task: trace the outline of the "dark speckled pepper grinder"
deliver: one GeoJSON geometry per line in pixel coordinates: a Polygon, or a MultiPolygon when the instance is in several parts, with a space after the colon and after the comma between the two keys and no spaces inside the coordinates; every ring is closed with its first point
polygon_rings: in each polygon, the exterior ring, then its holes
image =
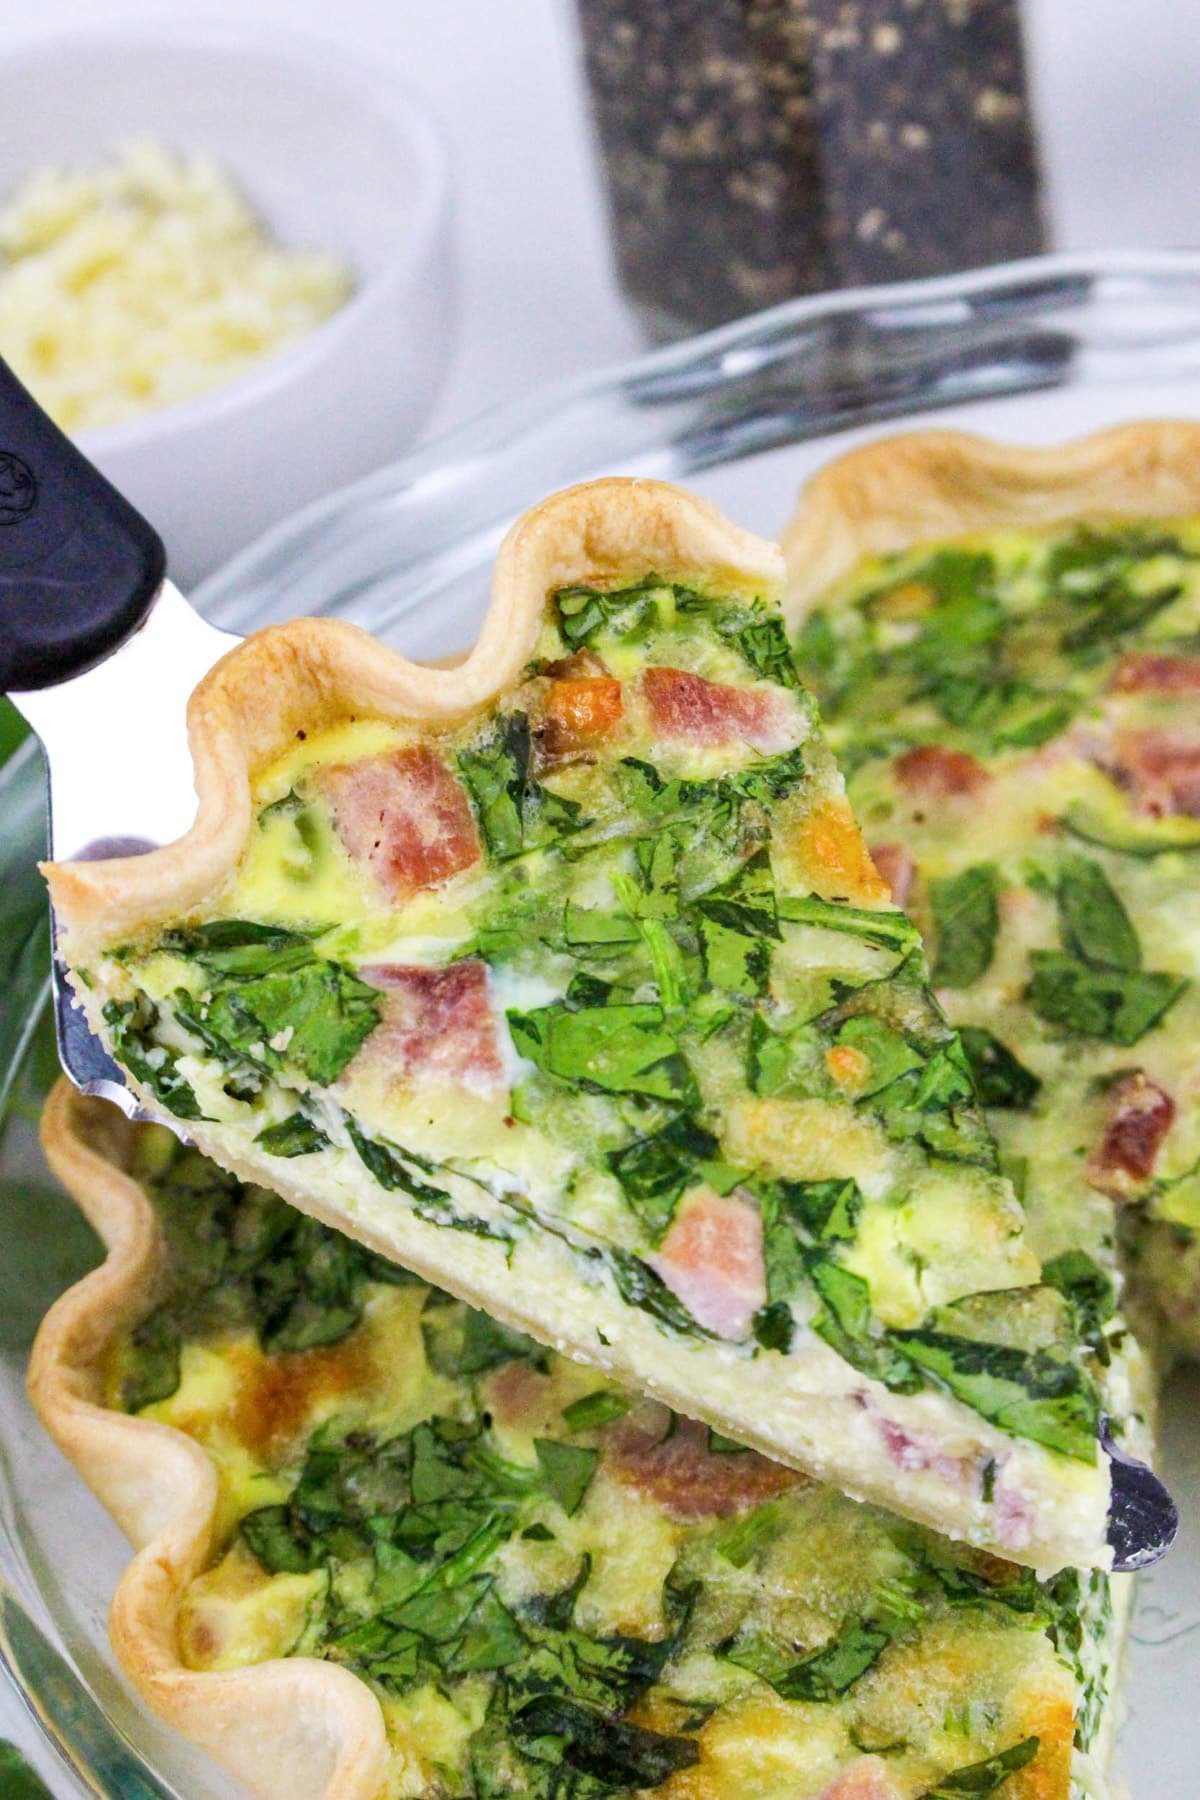
{"type": "Polygon", "coordinates": [[[1035,253],[1044,247],[1036,148],[1026,89],[1018,0],[577,0],[586,67],[622,285],[654,337],[668,337],[713,325],[808,291],[944,273],[1035,253]]]}

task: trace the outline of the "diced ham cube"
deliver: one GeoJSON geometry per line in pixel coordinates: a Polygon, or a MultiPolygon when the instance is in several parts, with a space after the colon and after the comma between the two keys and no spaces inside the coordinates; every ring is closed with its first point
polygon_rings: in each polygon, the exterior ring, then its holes
{"type": "Polygon", "coordinates": [[[1153,729],[1121,731],[1116,736],[1108,764],[1116,780],[1131,793],[1140,812],[1150,817],[1181,815],[1200,819],[1200,737],[1153,729]]]}
{"type": "Polygon", "coordinates": [[[758,1206],[736,1195],[720,1196],[708,1189],[701,1189],[685,1199],[650,1264],[704,1328],[726,1339],[745,1337],[755,1312],[766,1302],[766,1286],[762,1220],[758,1206]]]}
{"type": "Polygon", "coordinates": [[[911,894],[916,871],[915,860],[905,846],[897,842],[886,842],[870,847],[870,856],[882,880],[888,884],[894,904],[902,908],[906,905],[911,894]]]}
{"type": "Polygon", "coordinates": [[[968,753],[936,744],[916,746],[895,757],[893,766],[898,782],[913,797],[929,801],[954,800],[978,794],[992,779],[984,765],[968,753]]]}
{"type": "Polygon", "coordinates": [[[1151,1178],[1160,1148],[1174,1121],[1176,1106],[1171,1096],[1139,1070],[1124,1075],[1108,1089],[1104,1137],[1089,1159],[1086,1171],[1089,1184],[1117,1199],[1135,1192],[1151,1178]]]}
{"type": "Polygon", "coordinates": [[[421,891],[439,885],[480,860],[481,847],[466,790],[448,766],[426,746],[418,744],[353,763],[322,769],[317,782],[331,808],[334,828],[352,858],[367,868],[389,900],[398,904],[421,891]]]}
{"type": "Polygon", "coordinates": [[[546,695],[544,711],[537,733],[539,750],[548,761],[565,761],[587,752],[611,733],[623,715],[621,683],[609,676],[584,676],[553,680],[546,695]]]}
{"type": "Polygon", "coordinates": [[[504,1071],[488,989],[486,964],[476,960],[466,960],[441,968],[399,965],[379,965],[360,968],[359,975],[385,993],[381,1021],[362,1052],[374,1065],[407,1082],[463,1087],[478,1094],[492,1093],[503,1081],[504,1071]]]}
{"type": "MultiPolygon", "coordinates": [[[[502,1426],[525,1426],[530,1429],[538,1422],[544,1423],[553,1393],[553,1379],[524,1357],[517,1356],[502,1365],[487,1377],[483,1390],[484,1403],[489,1413],[502,1426]]],[[[554,1413],[561,1417],[561,1400],[554,1413]]]]}
{"type": "Polygon", "coordinates": [[[641,686],[651,725],[656,737],[703,746],[717,746],[741,741],[766,754],[778,753],[798,743],[798,711],[785,693],[767,688],[741,688],[708,680],[688,671],[663,666],[645,669],[641,686]]]}
{"type": "Polygon", "coordinates": [[[808,1478],[753,1451],[711,1452],[707,1427],[689,1419],[673,1416],[667,1407],[646,1399],[607,1431],[604,1448],[605,1466],[619,1482],[648,1497],[680,1520],[729,1516],[757,1506],[783,1492],[807,1482],[808,1478]]]}
{"type": "Polygon", "coordinates": [[[1141,652],[1129,652],[1122,656],[1112,676],[1110,687],[1114,692],[1143,692],[1167,695],[1200,694],[1200,657],[1141,652]]]}
{"type": "Polygon", "coordinates": [[[822,1790],[817,1800],[903,1800],[902,1790],[893,1780],[883,1759],[870,1755],[858,1758],[838,1775],[833,1782],[822,1790]]]}

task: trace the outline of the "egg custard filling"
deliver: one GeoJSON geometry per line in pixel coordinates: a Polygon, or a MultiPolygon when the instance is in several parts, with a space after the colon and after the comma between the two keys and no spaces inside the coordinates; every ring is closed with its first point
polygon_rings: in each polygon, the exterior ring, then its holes
{"type": "Polygon", "coordinates": [[[667,1800],[939,1800],[961,1794],[1044,1800],[1102,1794],[1117,1627],[1128,1579],[1068,1571],[1050,1580],[838,1494],[568,1360],[425,1284],[256,1186],[240,1183],[156,1126],[129,1131],[131,1168],[152,1204],[164,1252],[153,1305],[108,1342],[101,1385],[104,1404],[180,1429],[203,1447],[219,1474],[211,1557],[181,1594],[176,1637],[187,1670],[230,1671],[293,1655],[329,1659],[368,1683],[387,1722],[382,1799],[593,1800],[653,1791],[667,1800]]]}
{"type": "MultiPolygon", "coordinates": [[[[306,732],[253,777],[253,826],[236,870],[209,902],[149,937],[115,945],[78,974],[89,1012],[144,1095],[183,1122],[205,1149],[514,1324],[843,1489],[1039,1568],[1106,1565],[1107,1458],[1097,1449],[1098,1401],[1077,1296],[1061,1268],[1043,1274],[972,1090],[972,1058],[931,997],[920,939],[871,864],[770,593],[646,574],[617,585],[570,585],[549,591],[522,677],[465,719],[421,727],[361,715],[306,732]]],[[[1147,946],[1146,968],[1123,967],[1122,1030],[1172,1014],[1186,985],[1147,946]]],[[[1041,980],[1064,994],[1057,961],[1041,980]]]]}
{"type": "Polygon", "coordinates": [[[934,985],[968,1057],[1005,1165],[1023,1195],[1031,1240],[1049,1274],[1097,1291],[1094,1268],[1111,1269],[1118,1223],[1136,1285],[1154,1296],[1179,1344],[1200,1348],[1200,982],[1200,921],[1200,523],[1180,522],[986,534],[867,563],[807,616],[798,638],[798,661],[820,697],[828,734],[848,773],[850,794],[877,862],[930,945],[934,985]]]}

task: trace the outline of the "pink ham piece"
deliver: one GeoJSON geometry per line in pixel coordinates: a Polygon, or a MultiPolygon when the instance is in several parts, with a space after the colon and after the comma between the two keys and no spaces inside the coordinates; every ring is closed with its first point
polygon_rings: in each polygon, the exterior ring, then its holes
{"type": "Polygon", "coordinates": [[[359,970],[362,979],[385,992],[381,1021],[370,1037],[363,1054],[395,1076],[409,1082],[463,1087],[482,1096],[495,1090],[505,1077],[488,990],[486,965],[479,960],[465,960],[443,968],[397,965],[368,966],[359,970]]]}
{"type": "Polygon", "coordinates": [[[886,842],[870,847],[871,858],[880,876],[890,889],[893,902],[903,909],[910,897],[916,872],[916,864],[911,854],[904,845],[897,842],[886,842]]]}
{"type": "Polygon", "coordinates": [[[392,751],[354,763],[332,766],[320,772],[317,784],[330,805],[335,830],[351,857],[369,870],[389,900],[397,904],[426,889],[439,885],[480,860],[481,848],[467,792],[447,765],[424,745],[392,751]]]}
{"type": "Polygon", "coordinates": [[[1106,1122],[1103,1138],[1088,1160],[1086,1171],[1089,1184],[1117,1199],[1137,1191],[1152,1176],[1159,1150],[1175,1119],[1176,1107],[1171,1096],[1139,1070],[1124,1075],[1108,1089],[1106,1122]]]}
{"type": "Polygon", "coordinates": [[[1200,738],[1156,729],[1119,731],[1108,763],[1116,780],[1131,793],[1138,809],[1148,817],[1182,816],[1200,818],[1200,738]]]}
{"type": "Polygon", "coordinates": [[[1115,692],[1142,692],[1169,695],[1200,694],[1200,657],[1181,656],[1146,652],[1130,652],[1122,656],[1111,678],[1110,689],[1115,692]]]}
{"type": "Polygon", "coordinates": [[[840,1773],[831,1784],[822,1790],[817,1800],[903,1800],[902,1790],[896,1785],[882,1759],[873,1755],[859,1758],[840,1773]]]}
{"type": "Polygon", "coordinates": [[[936,744],[915,747],[895,757],[893,768],[899,785],[913,797],[930,801],[959,799],[977,794],[991,781],[991,775],[983,764],[967,753],[936,744]]]}
{"type": "Polygon", "coordinates": [[[643,673],[641,689],[655,736],[702,746],[715,746],[742,741],[763,753],[778,753],[797,742],[797,713],[785,694],[767,689],[744,689],[711,681],[684,670],[654,666],[643,673]]]}
{"type": "Polygon", "coordinates": [[[696,1519],[729,1516],[757,1506],[793,1487],[807,1484],[808,1478],[753,1451],[711,1452],[707,1428],[689,1419],[673,1416],[667,1406],[645,1399],[605,1434],[604,1467],[622,1484],[654,1501],[678,1519],[696,1519]]]}
{"type": "Polygon", "coordinates": [[[708,1189],[700,1189],[683,1201],[656,1255],[647,1260],[702,1327],[725,1339],[744,1338],[756,1311],[766,1302],[766,1287],[762,1220],[758,1207],[737,1195],[722,1197],[708,1189]]]}

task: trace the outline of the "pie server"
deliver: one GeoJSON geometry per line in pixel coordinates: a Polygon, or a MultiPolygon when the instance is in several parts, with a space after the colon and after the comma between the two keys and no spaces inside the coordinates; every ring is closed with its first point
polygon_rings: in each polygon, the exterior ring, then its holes
{"type": "MultiPolygon", "coordinates": [[[[8,368],[0,361],[0,684],[40,738],[50,769],[50,850],[55,861],[132,854],[172,841],[189,829],[194,813],[193,772],[186,731],[186,703],[200,679],[239,639],[204,622],[165,575],[165,554],[158,535],[50,421],[8,368]]],[[[1142,1568],[1163,1555],[1176,1534],[1178,1512],[1151,1469],[1125,1457],[1103,1431],[1101,1441],[1113,1460],[1108,1538],[1119,1570],[1142,1568]]],[[[133,1118],[138,1102],[72,1002],[61,968],[55,964],[55,1004],[59,1049],[65,1070],[79,1089],[112,1100],[133,1118]]]]}

